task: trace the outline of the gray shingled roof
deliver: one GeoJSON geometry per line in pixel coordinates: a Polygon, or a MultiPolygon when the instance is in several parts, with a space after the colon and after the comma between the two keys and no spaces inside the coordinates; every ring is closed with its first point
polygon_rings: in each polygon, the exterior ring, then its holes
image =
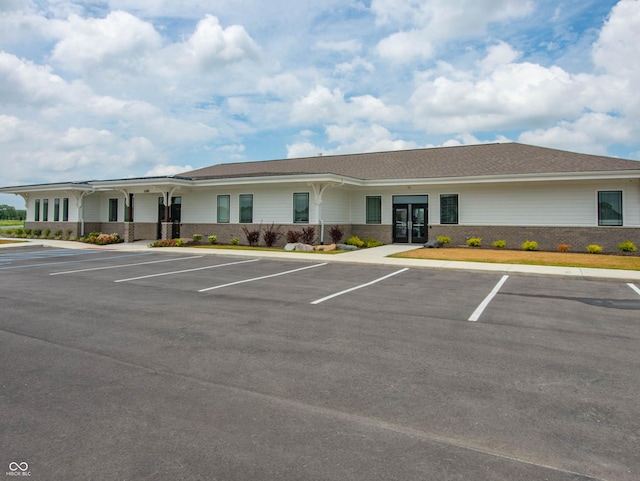
{"type": "Polygon", "coordinates": [[[303,174],[337,174],[365,180],[407,179],[451,177],[509,175],[611,171],[640,170],[640,162],[636,161],[576,153],[516,143],[501,143],[382,152],[235,163],[215,165],[180,174],[182,176],[197,179],[303,174]]]}

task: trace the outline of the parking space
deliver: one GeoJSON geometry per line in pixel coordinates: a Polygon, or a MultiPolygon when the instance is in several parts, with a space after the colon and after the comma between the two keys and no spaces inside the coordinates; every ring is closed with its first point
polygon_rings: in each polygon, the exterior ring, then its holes
{"type": "Polygon", "coordinates": [[[640,294],[634,284],[369,265],[246,257],[205,256],[155,252],[55,252],[39,249],[1,261],[13,269],[1,272],[0,361],[5,368],[1,372],[0,423],[8,428],[0,436],[0,446],[8,458],[28,461],[35,479],[49,479],[57,472],[94,479],[113,479],[135,471],[141,479],[417,479],[633,480],[640,468],[636,447],[640,430],[640,294]],[[150,467],[137,472],[133,465],[150,467]]]}

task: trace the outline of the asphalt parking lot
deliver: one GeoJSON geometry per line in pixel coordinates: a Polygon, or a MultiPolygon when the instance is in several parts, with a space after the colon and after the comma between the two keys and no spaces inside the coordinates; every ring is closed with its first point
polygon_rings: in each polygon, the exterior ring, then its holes
{"type": "Polygon", "coordinates": [[[123,252],[29,247],[0,249],[0,463],[9,477],[30,473],[31,479],[154,480],[164,479],[207,480],[635,480],[640,480],[640,284],[391,267],[281,260],[151,252],[123,252]]]}

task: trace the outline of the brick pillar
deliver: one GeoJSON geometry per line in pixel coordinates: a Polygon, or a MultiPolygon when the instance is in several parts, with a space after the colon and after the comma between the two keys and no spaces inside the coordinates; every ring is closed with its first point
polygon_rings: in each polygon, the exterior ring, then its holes
{"type": "Polygon", "coordinates": [[[125,222],[124,225],[124,242],[126,243],[133,242],[135,239],[135,224],[132,222],[125,222]]]}
{"type": "Polygon", "coordinates": [[[162,226],[161,239],[163,240],[167,240],[172,238],[172,222],[162,222],[162,226]]]}

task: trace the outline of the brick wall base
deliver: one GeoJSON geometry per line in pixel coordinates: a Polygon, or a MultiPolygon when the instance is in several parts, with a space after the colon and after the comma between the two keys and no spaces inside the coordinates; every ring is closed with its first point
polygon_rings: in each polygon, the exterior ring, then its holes
{"type": "Polygon", "coordinates": [[[586,246],[590,244],[599,244],[605,252],[618,252],[618,244],[626,240],[630,240],[640,247],[640,228],[632,227],[529,227],[507,226],[472,226],[450,225],[429,225],[428,234],[430,241],[442,235],[452,238],[451,245],[466,245],[466,240],[471,237],[481,237],[483,246],[491,246],[495,240],[505,240],[509,249],[520,249],[522,243],[526,240],[537,241],[540,250],[556,251],[559,244],[568,244],[572,252],[586,252],[586,246]]]}

